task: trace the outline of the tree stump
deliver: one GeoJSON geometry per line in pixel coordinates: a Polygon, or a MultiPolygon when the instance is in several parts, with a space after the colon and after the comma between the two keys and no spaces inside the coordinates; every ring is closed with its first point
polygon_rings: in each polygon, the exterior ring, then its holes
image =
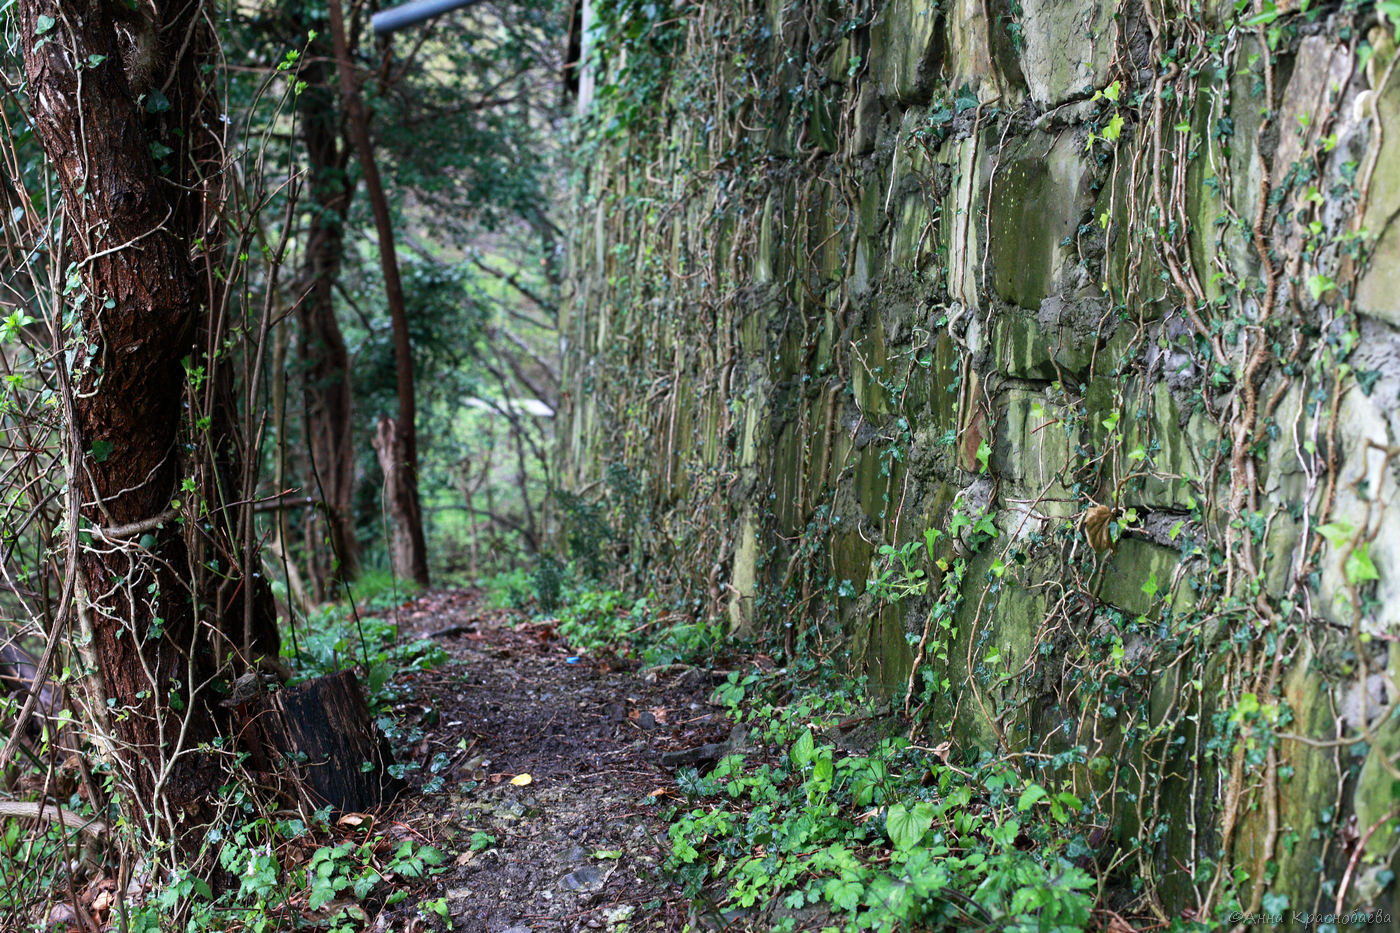
{"type": "Polygon", "coordinates": [[[337,811],[363,811],[395,798],[407,785],[387,770],[394,760],[388,742],[376,728],[355,675],[349,670],[282,689],[264,698],[255,719],[273,764],[309,803],[318,808],[328,805],[337,811]]]}

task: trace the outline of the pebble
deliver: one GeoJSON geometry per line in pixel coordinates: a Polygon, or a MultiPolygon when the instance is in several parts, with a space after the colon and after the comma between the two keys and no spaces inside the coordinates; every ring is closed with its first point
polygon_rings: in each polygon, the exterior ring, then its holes
{"type": "Polygon", "coordinates": [[[602,873],[596,868],[592,866],[584,866],[564,876],[560,883],[562,888],[568,891],[593,892],[600,889],[604,880],[602,873]]]}
{"type": "Polygon", "coordinates": [[[604,910],[604,916],[608,923],[613,924],[621,923],[627,920],[633,915],[635,908],[630,905],[620,905],[616,907],[604,910]]]}

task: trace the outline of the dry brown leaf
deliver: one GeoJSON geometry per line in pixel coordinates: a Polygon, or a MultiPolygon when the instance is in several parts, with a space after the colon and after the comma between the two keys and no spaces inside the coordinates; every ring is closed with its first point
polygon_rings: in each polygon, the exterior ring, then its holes
{"type": "Polygon", "coordinates": [[[1108,933],[1135,933],[1134,928],[1123,918],[1115,912],[1109,911],[1109,920],[1103,929],[1108,933]]]}
{"type": "Polygon", "coordinates": [[[1114,510],[1106,506],[1096,505],[1085,511],[1083,521],[1086,538],[1095,551],[1102,552],[1109,550],[1114,543],[1111,536],[1110,525],[1114,515],[1114,510]]]}

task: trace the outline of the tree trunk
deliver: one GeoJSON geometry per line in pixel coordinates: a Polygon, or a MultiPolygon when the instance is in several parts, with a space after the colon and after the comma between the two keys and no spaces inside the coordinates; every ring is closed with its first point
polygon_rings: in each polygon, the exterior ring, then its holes
{"type": "Polygon", "coordinates": [[[416,513],[418,503],[415,492],[406,480],[404,453],[399,445],[401,436],[392,418],[381,416],[372,441],[384,476],[384,502],[390,533],[390,549],[391,565],[395,574],[404,578],[415,578],[413,570],[417,554],[412,530],[416,523],[421,532],[421,515],[416,513]]]}
{"type": "Polygon", "coordinates": [[[429,583],[426,549],[418,487],[418,456],[416,434],[416,405],[413,364],[405,302],[398,268],[392,222],[369,135],[368,121],[354,73],[340,0],[328,0],[329,23],[335,49],[341,94],[349,129],[355,144],[377,230],[379,251],[394,339],[398,402],[398,418],[389,422],[395,428],[394,457],[398,480],[394,488],[385,490],[401,511],[395,519],[404,523],[408,563],[402,572],[424,587],[429,583]]]}
{"type": "Polygon", "coordinates": [[[348,351],[335,313],[333,290],[341,270],[344,253],[344,226],[352,193],[346,177],[347,153],[339,144],[340,130],[333,90],[323,59],[327,52],[314,44],[300,76],[308,85],[299,98],[301,133],[307,151],[312,204],[298,288],[299,349],[310,451],[335,563],[319,583],[354,580],[359,574],[360,556],[354,518],[355,462],[352,395],[348,351]]]}
{"type": "Polygon", "coordinates": [[[80,550],[78,568],[101,694],[108,699],[116,774],[149,831],[174,840],[181,855],[192,855],[226,774],[224,763],[200,747],[214,738],[222,721],[212,689],[222,673],[219,656],[237,657],[245,646],[276,656],[276,629],[259,618],[250,629],[242,608],[246,587],[226,597],[239,607],[231,610],[202,584],[218,585],[192,566],[187,534],[200,536],[227,559],[243,552],[224,515],[183,529],[170,517],[184,463],[182,442],[194,438],[206,443],[214,487],[242,482],[235,415],[216,384],[207,434],[182,433],[186,359],[200,361],[196,340],[210,292],[190,258],[195,240],[203,240],[202,256],[218,256],[220,224],[204,212],[223,159],[204,73],[213,45],[200,3],[172,0],[141,5],[143,23],[126,23],[120,38],[104,0],[21,0],[17,5],[33,125],[60,184],[65,225],[83,289],[65,300],[81,326],[71,327],[64,411],[70,449],[82,461],[73,478],[83,524],[92,530],[93,544],[80,550]],[[169,107],[137,106],[137,96],[159,88],[169,107]]]}
{"type": "MultiPolygon", "coordinates": [[[[87,524],[106,527],[145,523],[166,512],[176,489],[184,355],[190,351],[192,327],[203,300],[185,237],[192,216],[198,217],[196,172],[199,90],[194,66],[206,47],[195,4],[174,3],[161,10],[169,19],[159,25],[174,35],[192,34],[185,60],[177,63],[164,127],[142,114],[132,98],[113,21],[101,0],[20,0],[18,7],[25,67],[36,131],[60,182],[66,225],[83,277],[82,325],[71,376],[76,388],[69,412],[70,443],[83,452],[80,513],[87,524]],[[164,178],[151,146],[157,143],[171,147],[164,178]]],[[[197,692],[215,673],[210,640],[197,627],[191,600],[179,571],[187,566],[187,546],[178,526],[149,528],[148,548],[128,541],[82,551],[79,567],[93,614],[93,645],[106,695],[114,706],[118,764],[140,807],[169,833],[203,812],[220,776],[208,757],[191,750],[214,735],[214,720],[205,697],[197,692]]]]}

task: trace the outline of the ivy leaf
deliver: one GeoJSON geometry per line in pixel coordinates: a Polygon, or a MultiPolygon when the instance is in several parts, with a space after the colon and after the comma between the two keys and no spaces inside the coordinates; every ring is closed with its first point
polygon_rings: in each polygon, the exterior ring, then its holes
{"type": "Polygon", "coordinates": [[[1382,0],[1376,4],[1377,12],[1383,16],[1391,25],[1394,30],[1396,35],[1400,37],[1400,0],[1382,0]]]}
{"type": "Polygon", "coordinates": [[[958,89],[955,99],[954,104],[958,113],[976,107],[978,103],[977,95],[972,89],[970,84],[965,83],[962,87],[958,89]]]}
{"type": "Polygon", "coordinates": [[[1318,531],[1333,547],[1341,547],[1351,536],[1353,532],[1353,526],[1345,522],[1329,522],[1318,527],[1318,531]]]}
{"type": "Polygon", "coordinates": [[[814,739],[811,731],[807,730],[795,743],[790,752],[790,759],[794,765],[799,768],[804,767],[811,762],[814,751],[814,739]]]}
{"type": "Polygon", "coordinates": [[[39,36],[45,35],[55,27],[56,21],[54,17],[47,15],[39,15],[36,22],[35,34],[39,36]]]}
{"type": "Polygon", "coordinates": [[[1018,800],[1017,809],[1022,812],[1029,810],[1037,802],[1047,797],[1048,794],[1044,787],[1035,783],[1031,783],[1025,789],[1018,800]]]}
{"type": "Polygon", "coordinates": [[[1314,301],[1319,300],[1322,296],[1335,287],[1335,283],[1333,279],[1324,275],[1316,274],[1309,277],[1307,281],[1307,287],[1310,294],[1314,301]]]}
{"type": "Polygon", "coordinates": [[[1261,12],[1243,21],[1242,25],[1249,26],[1260,26],[1270,24],[1281,15],[1276,4],[1272,2],[1265,2],[1262,6],[1261,12]]]}
{"type": "Polygon", "coordinates": [[[99,463],[106,462],[114,448],[114,442],[103,440],[95,440],[92,445],[91,450],[91,454],[94,460],[99,463]]]}
{"type": "Polygon", "coordinates": [[[1354,585],[1379,579],[1379,575],[1372,559],[1369,554],[1369,542],[1356,546],[1347,557],[1345,571],[1348,582],[1354,585]]]}
{"type": "Polygon", "coordinates": [[[919,842],[932,825],[934,814],[933,805],[925,801],[920,801],[911,808],[901,803],[891,805],[886,818],[886,828],[892,842],[897,850],[907,850],[919,842]]]}
{"type": "Polygon", "coordinates": [[[171,110],[171,103],[164,93],[158,88],[153,88],[146,94],[145,101],[145,108],[148,113],[159,113],[171,110]]]}
{"type": "Polygon", "coordinates": [[[1159,592],[1159,585],[1155,571],[1149,574],[1148,580],[1141,586],[1141,591],[1150,598],[1154,597],[1159,592]]]}

